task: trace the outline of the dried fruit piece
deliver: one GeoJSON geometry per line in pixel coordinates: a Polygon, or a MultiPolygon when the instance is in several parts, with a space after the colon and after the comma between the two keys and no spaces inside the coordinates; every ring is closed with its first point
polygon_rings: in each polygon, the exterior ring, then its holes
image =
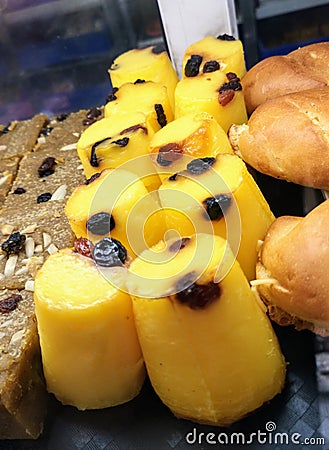
{"type": "Polygon", "coordinates": [[[180,303],[185,304],[192,309],[200,309],[204,308],[210,304],[215,300],[220,298],[221,289],[219,284],[217,283],[210,282],[206,284],[198,284],[189,280],[194,279],[193,274],[187,274],[184,278],[178,281],[176,285],[177,289],[177,293],[175,297],[180,303]]]}
{"type": "Polygon", "coordinates": [[[86,227],[88,231],[96,235],[102,236],[107,234],[115,227],[115,223],[113,218],[112,215],[106,212],[100,212],[96,214],[95,214],[88,219],[86,223],[86,227]]]}
{"type": "Polygon", "coordinates": [[[46,192],[41,194],[37,197],[37,201],[38,205],[40,203],[46,202],[50,200],[52,196],[52,194],[48,192],[46,192]]]}
{"type": "Polygon", "coordinates": [[[38,170],[39,177],[45,177],[50,175],[54,173],[56,162],[54,157],[49,157],[45,158],[39,167],[38,170]]]}
{"type": "Polygon", "coordinates": [[[202,202],[205,207],[207,212],[208,217],[212,220],[220,220],[224,215],[226,213],[232,202],[231,195],[225,194],[220,194],[213,197],[209,197],[202,202]]]}
{"type": "Polygon", "coordinates": [[[22,296],[19,294],[13,294],[8,297],[0,300],[0,313],[8,313],[16,309],[16,308],[18,304],[22,299],[22,296]]]}
{"type": "Polygon", "coordinates": [[[220,69],[220,64],[215,60],[210,60],[205,63],[203,67],[203,73],[208,73],[216,71],[220,69]]]}
{"type": "Polygon", "coordinates": [[[169,245],[169,251],[175,253],[182,249],[187,245],[190,240],[190,238],[188,237],[183,237],[183,238],[176,241],[169,245]]]}
{"type": "Polygon", "coordinates": [[[13,193],[14,194],[20,195],[25,193],[26,191],[26,189],[22,187],[19,187],[15,189],[13,193]]]}
{"type": "Polygon", "coordinates": [[[14,254],[18,254],[21,249],[22,249],[24,244],[26,240],[26,236],[22,234],[18,231],[11,234],[8,239],[1,244],[1,249],[9,255],[14,254]]]}
{"type": "Polygon", "coordinates": [[[158,122],[162,129],[167,123],[167,119],[164,110],[163,106],[160,104],[155,104],[154,106],[155,112],[156,110],[157,120],[158,122]]]}
{"type": "Polygon", "coordinates": [[[199,69],[202,62],[202,56],[198,55],[191,55],[190,60],[189,58],[185,66],[184,73],[186,77],[194,77],[198,75],[199,73],[199,69]]]}
{"type": "Polygon", "coordinates": [[[107,237],[96,243],[93,252],[93,258],[98,265],[106,267],[110,267],[121,266],[125,263],[127,256],[127,252],[125,248],[121,243],[121,242],[113,238],[107,237]]]}
{"type": "Polygon", "coordinates": [[[82,238],[75,239],[74,244],[74,250],[83,256],[90,258],[93,258],[93,250],[94,246],[92,242],[86,238],[82,238]]]}
{"type": "Polygon", "coordinates": [[[183,151],[183,147],[176,143],[169,143],[159,149],[157,158],[157,162],[160,166],[164,166],[165,167],[171,165],[173,161],[175,161],[180,158],[182,157],[183,151]]]}
{"type": "Polygon", "coordinates": [[[186,167],[188,172],[189,172],[195,175],[201,174],[210,169],[211,166],[215,163],[216,159],[215,157],[205,157],[203,158],[199,158],[195,159],[188,163],[186,167]]]}

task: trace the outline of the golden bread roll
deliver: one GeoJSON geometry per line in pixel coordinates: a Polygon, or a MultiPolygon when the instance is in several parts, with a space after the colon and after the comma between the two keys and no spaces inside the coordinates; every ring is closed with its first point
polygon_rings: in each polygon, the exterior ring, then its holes
{"type": "Polygon", "coordinates": [[[286,55],[277,55],[269,57],[259,62],[248,71],[241,81],[248,114],[250,115],[259,105],[272,98],[291,93],[324,86],[329,84],[329,42],[320,42],[299,48],[286,55]]]}
{"type": "Polygon", "coordinates": [[[329,86],[316,89],[311,89],[301,92],[289,94],[270,100],[258,107],[250,117],[247,125],[232,125],[229,131],[230,141],[236,153],[247,163],[260,172],[270,176],[297,184],[325,190],[329,190],[329,86]]]}
{"type": "Polygon", "coordinates": [[[329,257],[329,241],[328,237],[329,223],[329,199],[319,205],[304,217],[282,216],[276,219],[270,227],[260,249],[256,272],[257,279],[254,283],[262,300],[268,305],[269,313],[272,319],[281,325],[288,325],[293,324],[298,329],[308,329],[318,334],[325,336],[329,335],[329,279],[328,275],[329,257]]]}

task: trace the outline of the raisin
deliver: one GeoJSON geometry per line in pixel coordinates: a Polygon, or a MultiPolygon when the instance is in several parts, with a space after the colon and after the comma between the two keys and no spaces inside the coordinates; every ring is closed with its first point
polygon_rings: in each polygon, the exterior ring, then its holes
{"type": "Polygon", "coordinates": [[[81,255],[89,258],[93,258],[93,250],[94,246],[92,242],[86,238],[84,238],[80,237],[80,238],[74,240],[74,250],[81,255]]]}
{"type": "Polygon", "coordinates": [[[157,163],[160,165],[165,167],[170,165],[173,161],[175,161],[181,157],[183,152],[183,149],[176,143],[170,143],[160,148],[157,157],[157,163]]]}
{"type": "Polygon", "coordinates": [[[53,129],[53,127],[47,126],[43,128],[42,128],[40,132],[40,135],[45,136],[49,136],[53,129]]]}
{"type": "Polygon", "coordinates": [[[213,197],[210,197],[203,201],[203,204],[206,209],[208,218],[210,218],[210,220],[220,220],[223,216],[231,204],[232,199],[230,195],[226,194],[220,194],[213,197]]]}
{"type": "Polygon", "coordinates": [[[90,163],[92,167],[99,167],[99,162],[97,157],[96,150],[98,146],[106,141],[111,139],[111,137],[108,137],[94,143],[92,146],[91,150],[90,163]]]}
{"type": "MultiPolygon", "coordinates": [[[[106,96],[105,101],[106,103],[116,100],[117,98],[115,94],[116,94],[119,88],[115,87],[113,87],[111,92],[106,96]]],[[[112,67],[111,68],[112,70],[112,67]]]]}
{"type": "Polygon", "coordinates": [[[218,62],[215,60],[210,60],[205,63],[203,67],[203,73],[208,73],[213,72],[219,70],[220,66],[218,62]]]}
{"type": "Polygon", "coordinates": [[[167,123],[166,115],[165,115],[163,107],[161,104],[155,104],[154,106],[155,112],[156,110],[157,120],[158,124],[163,128],[167,123]]]}
{"type": "Polygon", "coordinates": [[[0,131],[0,135],[7,134],[10,130],[10,122],[7,126],[3,127],[0,131]]]}
{"type": "Polygon", "coordinates": [[[95,107],[93,107],[88,111],[86,115],[87,119],[95,119],[101,115],[102,114],[99,108],[95,107]]]}
{"type": "Polygon", "coordinates": [[[225,33],[216,37],[218,38],[216,39],[227,41],[232,41],[236,40],[233,36],[225,33]]]}
{"type": "Polygon", "coordinates": [[[218,97],[218,100],[221,106],[225,106],[233,100],[234,96],[235,95],[233,90],[226,90],[222,92],[221,92],[218,97]]]}
{"type": "Polygon", "coordinates": [[[185,304],[192,309],[200,309],[204,308],[214,301],[220,297],[221,293],[220,285],[212,282],[210,282],[204,285],[198,284],[193,282],[186,286],[187,283],[192,279],[191,274],[187,274],[184,280],[180,280],[176,285],[177,289],[176,298],[179,302],[185,304]],[[180,286],[186,285],[182,290],[179,290],[180,286]]]}
{"type": "Polygon", "coordinates": [[[172,243],[169,248],[169,251],[175,253],[184,248],[190,240],[190,238],[188,237],[184,237],[172,243]]]}
{"type": "Polygon", "coordinates": [[[50,200],[52,196],[52,194],[48,192],[40,194],[37,198],[37,202],[38,204],[41,203],[46,202],[50,200]]]}
{"type": "Polygon", "coordinates": [[[13,193],[14,194],[20,195],[25,193],[26,191],[23,187],[19,187],[15,189],[13,193]]]}
{"type": "Polygon", "coordinates": [[[194,77],[198,75],[199,73],[199,69],[202,62],[202,57],[199,55],[192,55],[190,59],[187,62],[185,66],[184,72],[186,77],[194,77]]]}
{"type": "Polygon", "coordinates": [[[21,234],[20,232],[15,232],[10,235],[8,239],[1,244],[1,249],[9,255],[12,254],[18,254],[21,249],[22,249],[24,244],[26,240],[26,236],[21,234]]]}
{"type": "Polygon", "coordinates": [[[85,126],[89,126],[96,122],[98,120],[95,118],[85,118],[82,122],[83,125],[85,126]]]}
{"type": "Polygon", "coordinates": [[[165,45],[164,44],[160,44],[158,45],[153,47],[152,49],[152,53],[156,54],[160,54],[166,51],[165,45]]]}
{"type": "Polygon", "coordinates": [[[148,131],[146,127],[141,124],[137,124],[132,126],[131,126],[121,131],[120,134],[121,135],[128,133],[134,132],[140,129],[146,134],[148,134],[148,131]]]}
{"type": "Polygon", "coordinates": [[[111,231],[115,226],[115,222],[112,215],[106,212],[100,212],[95,214],[88,219],[86,224],[87,230],[96,235],[100,236],[105,235],[111,231]]]}
{"type": "Polygon", "coordinates": [[[202,158],[198,158],[193,160],[187,164],[187,170],[191,173],[195,175],[197,175],[201,174],[205,172],[215,163],[216,159],[217,158],[211,157],[206,157],[202,158]]]}
{"type": "Polygon", "coordinates": [[[219,93],[223,93],[224,91],[229,90],[237,91],[242,90],[242,86],[240,82],[240,80],[235,73],[231,72],[230,72],[226,74],[226,75],[229,81],[223,84],[219,89],[219,93]]]}
{"type": "Polygon", "coordinates": [[[54,173],[54,168],[56,164],[55,158],[53,157],[49,157],[45,158],[39,167],[38,170],[39,177],[45,177],[50,175],[54,173]]]}
{"type": "Polygon", "coordinates": [[[67,113],[63,113],[59,115],[56,118],[57,121],[59,122],[63,122],[67,118],[69,114],[67,113]]]}
{"type": "Polygon", "coordinates": [[[86,180],[84,184],[87,185],[88,185],[98,178],[100,177],[101,173],[102,172],[98,172],[94,174],[93,174],[90,178],[86,180]]]}
{"type": "Polygon", "coordinates": [[[134,84],[141,84],[145,83],[145,80],[143,79],[136,79],[134,82],[134,84]]]}
{"type": "Polygon", "coordinates": [[[124,137],[124,138],[119,139],[112,142],[112,143],[117,145],[121,147],[123,147],[127,146],[129,142],[129,138],[128,137],[124,137]]]}
{"type": "Polygon", "coordinates": [[[0,313],[8,313],[16,309],[16,308],[18,304],[22,299],[22,296],[19,294],[13,294],[8,297],[0,300],[0,313]]]}
{"type": "Polygon", "coordinates": [[[168,180],[171,181],[175,181],[177,177],[178,173],[175,173],[169,177],[168,180]]]}
{"type": "Polygon", "coordinates": [[[121,242],[113,238],[107,237],[96,243],[93,253],[93,258],[98,265],[108,267],[118,266],[122,266],[125,262],[127,257],[127,252],[125,248],[121,243],[121,242]]]}

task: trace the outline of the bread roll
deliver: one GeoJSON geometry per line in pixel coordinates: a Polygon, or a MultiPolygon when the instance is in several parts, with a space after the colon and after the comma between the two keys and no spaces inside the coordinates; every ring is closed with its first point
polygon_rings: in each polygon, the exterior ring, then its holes
{"type": "Polygon", "coordinates": [[[282,216],[276,219],[270,227],[259,252],[259,258],[256,269],[256,280],[255,284],[262,299],[268,305],[271,318],[281,325],[287,325],[294,324],[297,329],[309,329],[318,334],[325,336],[329,335],[329,279],[328,275],[329,257],[329,241],[328,237],[329,223],[329,199],[315,208],[305,217],[282,216]]]}
{"type": "Polygon", "coordinates": [[[230,128],[229,133],[230,141],[236,152],[247,163],[260,172],[275,178],[281,179],[301,185],[325,190],[329,190],[329,86],[308,90],[283,96],[270,100],[258,107],[250,117],[247,125],[235,125],[230,128]]]}
{"type": "Polygon", "coordinates": [[[329,84],[329,42],[321,42],[302,47],[284,56],[280,55],[269,57],[261,61],[251,68],[241,80],[247,109],[249,115],[261,104],[270,99],[283,95],[308,89],[321,87],[329,84]]]}

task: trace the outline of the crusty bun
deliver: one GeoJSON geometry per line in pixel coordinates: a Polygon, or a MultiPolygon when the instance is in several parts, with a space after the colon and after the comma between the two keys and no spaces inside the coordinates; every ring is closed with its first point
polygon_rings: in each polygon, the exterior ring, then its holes
{"type": "Polygon", "coordinates": [[[329,278],[328,274],[329,260],[329,199],[313,209],[305,218],[287,216],[283,216],[276,219],[270,227],[259,252],[259,258],[256,269],[256,279],[254,283],[261,298],[268,306],[269,314],[273,320],[282,325],[294,324],[297,329],[308,329],[318,334],[325,336],[329,335],[329,278]]]}
{"type": "Polygon", "coordinates": [[[259,105],[270,99],[283,95],[308,89],[321,87],[329,84],[329,42],[322,42],[302,47],[284,56],[280,55],[269,57],[261,61],[251,68],[241,80],[248,114],[250,115],[259,105]]]}
{"type": "Polygon", "coordinates": [[[247,163],[258,171],[275,178],[281,179],[301,185],[325,190],[329,190],[329,86],[290,94],[270,100],[258,107],[250,117],[247,125],[233,125],[229,131],[230,141],[237,154],[247,163]]]}

